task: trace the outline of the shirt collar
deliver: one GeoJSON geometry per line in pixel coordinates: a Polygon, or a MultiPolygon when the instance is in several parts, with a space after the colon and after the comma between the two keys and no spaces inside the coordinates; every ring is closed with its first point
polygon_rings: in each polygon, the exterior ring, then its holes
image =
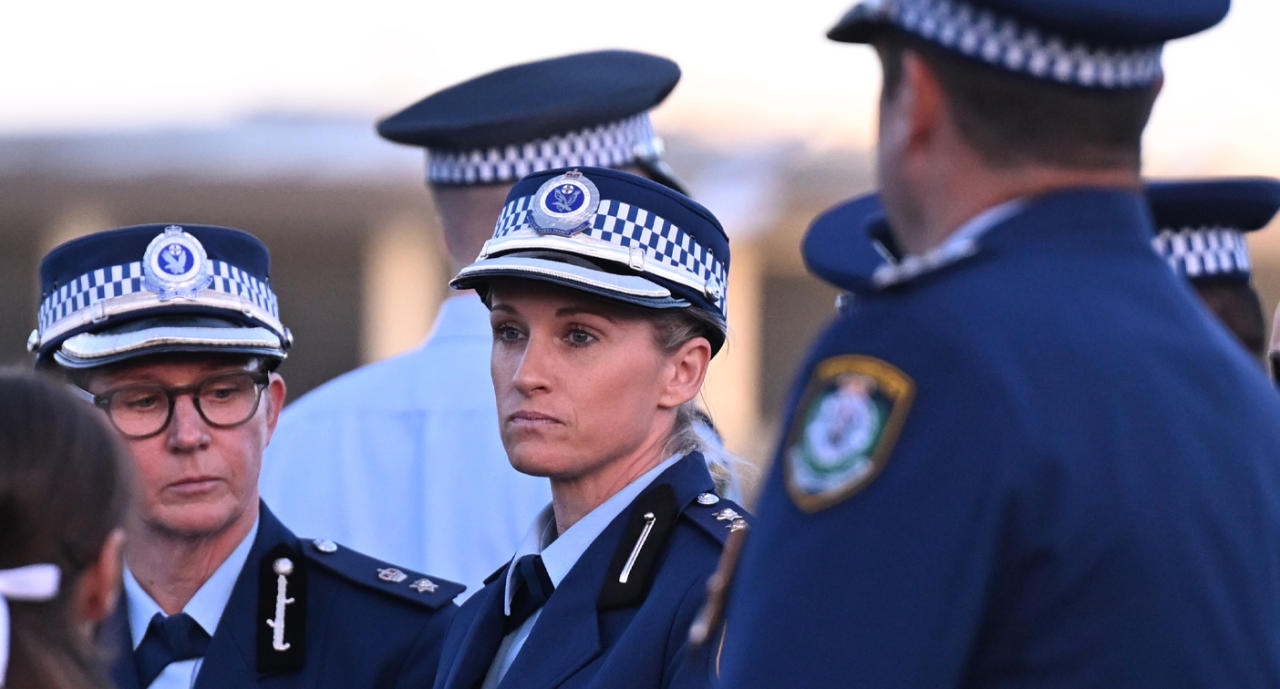
{"type": "MultiPolygon", "coordinates": [[[[236,548],[201,586],[182,610],[190,616],[212,637],[230,597],[236,581],[247,560],[259,527],[259,519],[255,521],[250,531],[236,548]]],[[[144,590],[126,564],[123,569],[123,577],[132,643],[135,650],[141,643],[150,622],[156,613],[163,613],[161,607],[144,590]]]]}
{"type": "Polygon", "coordinates": [[[549,505],[541,511],[521,542],[506,572],[504,613],[510,614],[513,591],[512,580],[515,569],[514,564],[520,557],[530,554],[541,554],[544,567],[553,585],[557,588],[585,551],[615,518],[660,475],[682,458],[680,453],[668,458],[630,483],[583,517],[557,538],[553,507],[549,505]]]}
{"type": "Polygon", "coordinates": [[[1022,210],[1027,204],[1026,197],[1020,197],[986,209],[971,218],[956,229],[940,244],[919,254],[908,254],[898,261],[881,264],[872,275],[873,284],[881,288],[908,281],[971,255],[977,251],[979,239],[991,229],[1022,210]]]}

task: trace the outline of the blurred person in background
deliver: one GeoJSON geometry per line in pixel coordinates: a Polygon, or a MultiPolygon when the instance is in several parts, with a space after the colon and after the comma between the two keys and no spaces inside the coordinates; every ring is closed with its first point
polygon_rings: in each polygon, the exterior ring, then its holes
{"type": "MultiPolygon", "coordinates": [[[[1280,398],[1150,245],[1155,234],[1140,175],[1141,137],[1162,81],[1161,44],[1214,26],[1227,12],[1226,0],[1151,3],[1134,0],[903,0],[859,3],[828,34],[835,40],[872,44],[883,66],[876,166],[890,243],[863,279],[846,281],[853,296],[813,345],[793,388],[780,444],[733,582],[725,617],[722,685],[736,689],[791,686],[996,687],[1272,687],[1280,684],[1280,584],[1275,565],[1280,559],[1280,398]]],[[[863,272],[862,250],[848,267],[863,272]]]]}
{"type": "Polygon", "coordinates": [[[266,246],[247,232],[218,226],[155,224],[88,234],[53,249],[42,262],[39,322],[29,341],[39,368],[59,372],[108,419],[129,452],[137,487],[125,554],[123,605],[103,628],[103,641],[117,652],[111,676],[121,689],[232,689],[240,687],[429,687],[460,585],[390,565],[324,539],[299,539],[260,501],[256,487],[263,454],[286,396],[285,382],[277,370],[292,342],[280,320],[266,246]]]}
{"type": "Polygon", "coordinates": [[[129,502],[129,462],[113,432],[100,416],[61,385],[32,373],[0,369],[0,686],[10,689],[108,689],[105,658],[94,642],[94,630],[114,609],[119,593],[124,522],[129,502]]]}
{"type": "MultiPolygon", "coordinates": [[[[492,338],[485,306],[469,291],[443,301],[428,340],[410,352],[347,373],[304,396],[284,411],[263,469],[261,492],[285,519],[310,532],[329,534],[358,548],[463,582],[472,589],[515,549],[528,522],[550,498],[546,482],[511,471],[500,440],[488,364],[492,338]]],[[[653,129],[647,112],[662,102],[680,78],[679,66],[665,58],[631,51],[609,50],[570,55],[507,67],[444,89],[379,122],[378,132],[388,140],[426,149],[426,181],[440,220],[451,275],[481,254],[511,185],[524,175],[562,166],[589,165],[625,169],[679,190],[681,186],[663,159],[663,146],[653,129]]],[[[721,453],[711,466],[721,485],[734,492],[729,463],[721,453]]]]}
{"type": "Polygon", "coordinates": [[[1208,309],[1248,352],[1261,361],[1267,355],[1267,330],[1261,301],[1251,282],[1251,263],[1245,234],[1264,228],[1280,208],[1280,180],[1265,178],[1224,178],[1214,179],[1148,181],[1146,191],[1158,232],[1152,245],[1175,272],[1187,280],[1208,309]]]}
{"type": "Polygon", "coordinates": [[[485,250],[449,283],[456,289],[476,289],[489,309],[493,344],[490,368],[503,444],[513,470],[550,481],[552,500],[536,517],[508,563],[486,579],[486,586],[463,604],[447,638],[435,689],[591,687],[609,688],[708,687],[714,676],[713,654],[689,645],[689,630],[728,535],[748,528],[744,509],[717,493],[694,426],[697,396],[712,357],[721,349],[727,333],[728,240],[713,214],[670,188],[620,171],[584,167],[535,173],[513,187],[485,250]]]}

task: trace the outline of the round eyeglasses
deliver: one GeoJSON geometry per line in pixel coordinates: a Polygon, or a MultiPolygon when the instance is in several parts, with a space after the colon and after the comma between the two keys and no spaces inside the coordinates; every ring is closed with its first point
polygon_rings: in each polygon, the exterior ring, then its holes
{"type": "Polygon", "coordinates": [[[168,387],[150,383],[127,385],[97,394],[91,394],[93,403],[104,410],[115,428],[126,437],[136,439],[151,437],[165,430],[171,421],[176,399],[179,395],[189,394],[200,417],[212,427],[227,428],[241,425],[254,416],[260,402],[262,392],[269,383],[269,375],[265,372],[236,372],[213,376],[188,386],[168,387]]]}

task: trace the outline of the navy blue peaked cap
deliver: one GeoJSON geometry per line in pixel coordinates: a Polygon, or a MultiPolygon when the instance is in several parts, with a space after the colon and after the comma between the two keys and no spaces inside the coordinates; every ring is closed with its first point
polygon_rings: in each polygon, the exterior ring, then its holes
{"type": "Polygon", "coordinates": [[[961,55],[1013,72],[1081,87],[1106,89],[1147,87],[1160,78],[1160,49],[1163,42],[1200,32],[1220,22],[1229,9],[1229,0],[864,0],[849,10],[828,33],[830,39],[845,42],[869,42],[879,27],[892,27],[961,55]]]}
{"type": "Polygon", "coordinates": [[[511,183],[532,172],[561,167],[578,166],[620,167],[634,163],[667,184],[669,174],[661,160],[662,144],[653,132],[646,113],[668,95],[681,77],[677,63],[662,57],[632,51],[606,50],[565,56],[502,68],[441,90],[382,120],[377,127],[379,134],[388,140],[428,148],[428,182],[443,185],[511,183]]]}
{"type": "Polygon", "coordinates": [[[638,176],[611,169],[582,167],[553,170],[530,175],[512,187],[493,233],[475,262],[463,268],[449,284],[456,289],[476,289],[485,296],[490,279],[509,277],[546,281],[636,306],[655,309],[699,307],[717,319],[720,330],[718,340],[712,342],[713,354],[723,343],[727,322],[729,241],[720,223],[708,209],[670,188],[638,176]]]}
{"type": "Polygon", "coordinates": [[[270,259],[266,247],[253,235],[233,228],[182,224],[149,224],[122,228],[84,236],[57,246],[40,263],[41,296],[37,325],[27,344],[41,366],[52,361],[69,368],[90,368],[149,354],[168,352],[226,352],[265,356],[275,364],[284,359],[292,337],[279,320],[277,299],[270,285],[270,259]]]}
{"type": "Polygon", "coordinates": [[[803,258],[810,271],[822,280],[842,289],[853,289],[870,282],[876,269],[887,260],[876,244],[892,243],[884,210],[877,193],[869,193],[842,202],[820,214],[811,224],[802,242],[803,258]]]}
{"type": "Polygon", "coordinates": [[[1193,281],[1220,279],[1246,281],[1250,278],[1251,266],[1244,234],[1265,227],[1280,209],[1280,180],[1268,178],[1219,178],[1215,179],[1147,181],[1146,193],[1158,231],[1152,245],[1175,271],[1193,281]]]}

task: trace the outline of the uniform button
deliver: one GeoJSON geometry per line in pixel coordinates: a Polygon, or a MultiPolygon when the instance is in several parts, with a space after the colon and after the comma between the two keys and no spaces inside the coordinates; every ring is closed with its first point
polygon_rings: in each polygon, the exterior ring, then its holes
{"type": "Polygon", "coordinates": [[[702,505],[708,506],[717,504],[720,500],[718,496],[712,493],[704,492],[697,497],[697,502],[702,505]]]}
{"type": "Polygon", "coordinates": [[[316,539],[312,542],[316,549],[322,553],[329,554],[336,552],[339,549],[337,545],[333,540],[323,539],[316,539]]]}

